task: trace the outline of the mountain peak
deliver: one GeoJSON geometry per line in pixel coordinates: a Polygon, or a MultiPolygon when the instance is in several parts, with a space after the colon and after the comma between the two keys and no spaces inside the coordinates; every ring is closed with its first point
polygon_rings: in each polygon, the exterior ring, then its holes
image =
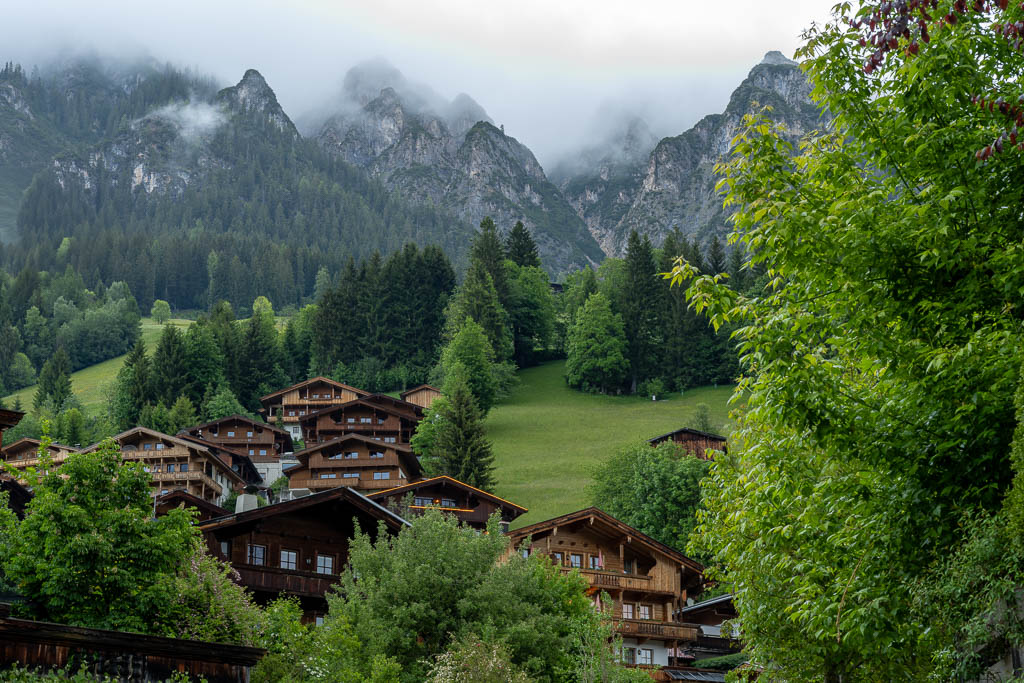
{"type": "Polygon", "coordinates": [[[759,64],[766,65],[776,65],[797,66],[798,63],[786,57],[782,52],[775,50],[767,52],[759,64]]]}
{"type": "Polygon", "coordinates": [[[248,113],[256,112],[263,115],[272,122],[283,132],[289,132],[297,137],[297,132],[292,122],[278,102],[276,95],[259,71],[255,69],[248,69],[236,85],[223,89],[218,94],[218,100],[236,111],[248,113]]]}

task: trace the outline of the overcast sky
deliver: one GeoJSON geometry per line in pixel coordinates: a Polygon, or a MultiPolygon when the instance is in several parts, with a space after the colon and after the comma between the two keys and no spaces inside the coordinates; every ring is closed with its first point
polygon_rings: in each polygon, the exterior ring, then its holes
{"type": "Polygon", "coordinates": [[[426,83],[448,99],[463,91],[476,99],[507,132],[530,146],[545,166],[594,135],[607,112],[628,109],[644,116],[658,135],[680,134],[705,114],[722,111],[732,90],[768,50],[778,50],[791,57],[805,26],[826,20],[833,0],[734,0],[727,2],[704,0],[377,0],[359,2],[351,0],[182,0],[147,2],[116,0],[31,0],[8,3],[0,21],[0,61],[14,59],[30,65],[70,48],[122,55],[143,54],[209,72],[227,85],[238,80],[246,68],[256,68],[264,75],[293,119],[336,92],[347,68],[358,62],[380,56],[390,61],[410,79],[426,83]]]}

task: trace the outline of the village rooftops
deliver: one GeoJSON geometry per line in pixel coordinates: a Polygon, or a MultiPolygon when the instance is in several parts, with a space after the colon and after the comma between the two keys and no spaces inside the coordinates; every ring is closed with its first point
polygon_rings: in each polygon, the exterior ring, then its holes
{"type": "Polygon", "coordinates": [[[261,397],[260,402],[265,404],[275,399],[280,398],[291,391],[300,390],[316,383],[324,383],[334,388],[353,393],[359,396],[365,396],[370,395],[370,392],[322,376],[318,376],[303,381],[261,397]]]}
{"type": "Polygon", "coordinates": [[[186,434],[202,438],[207,441],[219,443],[228,447],[232,447],[237,443],[239,448],[244,448],[246,443],[255,441],[255,433],[265,431],[275,436],[273,441],[281,444],[283,453],[293,452],[294,448],[291,434],[286,430],[269,423],[239,414],[235,414],[197,425],[179,431],[179,435],[186,434]],[[251,428],[244,435],[240,432],[238,438],[228,434],[220,434],[222,426],[233,422],[245,424],[251,428]],[[248,433],[254,433],[254,437],[248,437],[248,433]]]}
{"type": "Polygon", "coordinates": [[[409,509],[410,514],[421,514],[428,509],[436,509],[453,515],[462,522],[479,529],[485,528],[489,517],[495,511],[499,512],[504,526],[528,511],[526,508],[448,476],[439,476],[368,494],[371,499],[391,505],[404,503],[406,498],[411,498],[409,509]]]}
{"type": "Polygon", "coordinates": [[[424,411],[422,406],[383,394],[371,394],[333,406],[329,406],[303,416],[299,421],[305,423],[320,416],[327,415],[333,412],[359,405],[374,408],[391,414],[414,419],[422,418],[424,411]]]}
{"type": "Polygon", "coordinates": [[[409,446],[397,443],[388,443],[359,434],[347,433],[323,443],[318,443],[295,454],[298,464],[284,470],[284,475],[288,477],[290,488],[324,489],[347,485],[363,490],[380,490],[392,488],[419,479],[422,472],[419,462],[409,446]]]}
{"type": "Polygon", "coordinates": [[[228,513],[226,509],[193,495],[182,489],[176,489],[162,495],[158,495],[155,502],[156,516],[162,516],[170,510],[179,507],[194,508],[198,511],[200,522],[211,518],[224,516],[228,513]]]}

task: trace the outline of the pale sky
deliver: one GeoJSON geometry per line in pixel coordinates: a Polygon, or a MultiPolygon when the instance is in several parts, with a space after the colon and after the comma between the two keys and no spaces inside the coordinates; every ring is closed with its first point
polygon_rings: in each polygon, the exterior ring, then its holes
{"type": "Polygon", "coordinates": [[[0,21],[0,61],[17,60],[29,65],[70,49],[120,55],[145,54],[214,75],[226,85],[238,81],[246,68],[256,68],[264,75],[293,119],[336,93],[347,69],[357,62],[382,56],[410,78],[429,85],[447,99],[466,91],[509,133],[530,147],[547,169],[558,157],[594,136],[602,121],[600,113],[625,109],[643,116],[659,136],[680,134],[705,114],[721,112],[734,88],[768,50],[779,50],[791,58],[804,27],[827,19],[834,0],[735,0],[730,3],[688,0],[639,0],[611,2],[596,0],[294,0],[274,3],[263,0],[182,0],[147,2],[116,0],[34,0],[8,3],[0,21]]]}

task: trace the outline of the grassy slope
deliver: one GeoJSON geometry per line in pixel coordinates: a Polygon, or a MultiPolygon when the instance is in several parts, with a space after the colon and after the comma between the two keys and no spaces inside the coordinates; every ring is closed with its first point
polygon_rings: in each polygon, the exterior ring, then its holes
{"type": "Polygon", "coordinates": [[[732,386],[696,389],[655,402],[634,397],[616,397],[585,394],[568,388],[563,380],[564,362],[554,362],[519,372],[520,383],[508,399],[492,409],[487,421],[488,436],[492,440],[496,463],[497,495],[529,508],[529,512],[518,519],[512,526],[523,526],[586,507],[592,503],[586,489],[595,465],[624,445],[636,440],[649,438],[690,424],[696,404],[705,402],[710,408],[712,423],[727,431],[728,400],[732,393],[732,386]]]}
{"type": "MultiPolygon", "coordinates": [[[[115,379],[124,362],[125,356],[119,356],[75,372],[71,377],[73,391],[82,403],[88,414],[96,414],[102,410],[105,400],[104,387],[115,379]]],[[[142,338],[151,354],[161,333],[162,327],[150,318],[142,318],[142,338]]],[[[34,385],[23,389],[3,398],[4,405],[11,408],[16,397],[20,398],[22,409],[30,409],[36,389],[34,385]]],[[[192,323],[188,320],[172,319],[172,323],[179,327],[185,328],[192,323]]]]}

